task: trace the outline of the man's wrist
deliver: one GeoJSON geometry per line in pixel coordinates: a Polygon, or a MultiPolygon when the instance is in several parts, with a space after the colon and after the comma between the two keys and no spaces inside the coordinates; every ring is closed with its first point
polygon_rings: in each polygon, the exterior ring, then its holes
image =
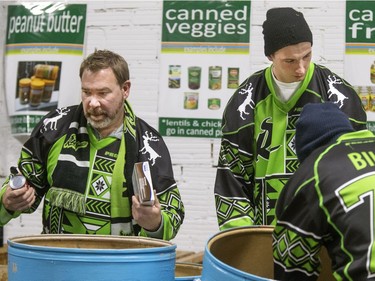
{"type": "Polygon", "coordinates": [[[148,230],[144,228],[145,231],[147,235],[153,238],[157,238],[162,239],[163,237],[164,227],[163,220],[164,222],[163,215],[161,215],[161,221],[159,226],[157,230],[153,231],[148,230]]]}

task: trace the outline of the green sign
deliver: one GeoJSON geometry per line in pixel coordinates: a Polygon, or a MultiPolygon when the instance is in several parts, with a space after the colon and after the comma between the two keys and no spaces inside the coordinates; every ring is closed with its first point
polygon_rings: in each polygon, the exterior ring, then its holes
{"type": "Polygon", "coordinates": [[[13,5],[8,6],[7,33],[6,40],[6,44],[23,43],[31,43],[40,42],[42,37],[44,43],[65,43],[83,44],[86,21],[86,5],[67,5],[60,3],[53,4],[49,3],[42,7],[38,4],[29,4],[13,6],[13,5]]]}
{"type": "Polygon", "coordinates": [[[23,134],[30,134],[34,128],[38,123],[42,119],[43,115],[34,115],[22,114],[24,115],[20,115],[12,116],[10,117],[12,134],[14,135],[23,134]]]}
{"type": "Polygon", "coordinates": [[[169,53],[199,53],[203,54],[242,53],[249,53],[250,24],[250,11],[251,5],[249,0],[243,1],[233,1],[229,0],[225,1],[218,0],[216,1],[164,1],[163,8],[162,41],[162,52],[169,53]]]}
{"type": "Polygon", "coordinates": [[[159,85],[159,131],[162,136],[175,137],[218,138],[222,137],[221,126],[222,115],[228,101],[241,82],[246,79],[250,63],[249,57],[250,51],[250,16],[251,0],[211,0],[177,1],[163,0],[163,13],[159,85]]]}
{"type": "Polygon", "coordinates": [[[162,136],[181,137],[192,137],[215,138],[220,138],[222,134],[221,131],[221,120],[213,119],[184,118],[159,118],[159,130],[162,136]]]}
{"type": "Polygon", "coordinates": [[[346,53],[353,54],[375,54],[375,23],[374,19],[375,9],[375,1],[346,1],[346,53]]]}
{"type": "Polygon", "coordinates": [[[197,1],[192,4],[192,1],[165,1],[163,8],[163,28],[162,41],[167,42],[230,42],[248,42],[250,34],[250,1],[197,1]]]}
{"type": "Polygon", "coordinates": [[[36,125],[47,112],[62,107],[69,105],[76,100],[76,87],[79,83],[79,74],[71,69],[79,69],[82,60],[86,23],[86,4],[66,4],[62,2],[24,2],[19,5],[8,5],[5,54],[6,71],[5,76],[5,85],[8,111],[10,116],[12,133],[16,138],[23,139],[30,134],[36,125]]]}

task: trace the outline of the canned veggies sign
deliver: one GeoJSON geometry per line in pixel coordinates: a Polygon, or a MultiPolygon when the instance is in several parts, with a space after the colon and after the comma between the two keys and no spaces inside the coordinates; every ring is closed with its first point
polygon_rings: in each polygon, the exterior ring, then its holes
{"type": "Polygon", "coordinates": [[[250,39],[250,1],[176,1],[164,0],[163,7],[162,40],[160,64],[159,127],[160,133],[165,136],[176,137],[188,137],[221,138],[221,119],[224,107],[234,91],[245,78],[244,75],[249,67],[250,39]]]}
{"type": "Polygon", "coordinates": [[[199,2],[199,6],[191,5],[191,1],[173,1],[164,5],[163,29],[164,29],[162,41],[178,41],[183,42],[196,41],[215,42],[220,35],[220,41],[225,42],[232,42],[234,38],[238,42],[247,42],[249,35],[249,19],[250,11],[249,2],[241,1],[227,1],[225,5],[219,5],[214,1],[207,1],[199,2]]]}
{"type": "Polygon", "coordinates": [[[232,52],[236,53],[241,52],[246,54],[249,50],[250,24],[250,1],[164,1],[163,9],[162,52],[180,52],[187,53],[191,52],[204,53],[225,53],[232,52]],[[208,44],[220,42],[223,44],[208,44]],[[200,43],[198,45],[193,43],[200,43]]]}

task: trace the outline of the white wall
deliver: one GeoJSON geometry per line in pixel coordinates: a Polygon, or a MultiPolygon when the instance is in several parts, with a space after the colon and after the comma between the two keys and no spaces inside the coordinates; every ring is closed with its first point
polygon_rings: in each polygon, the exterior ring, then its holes
{"type": "MultiPolygon", "coordinates": [[[[80,1],[87,4],[86,53],[90,53],[96,48],[100,49],[105,48],[110,49],[123,55],[129,63],[132,83],[130,100],[136,113],[157,129],[158,112],[159,64],[162,12],[162,1],[80,1]]],[[[213,189],[219,144],[219,140],[184,138],[165,138],[172,157],[174,170],[186,209],[186,215],[184,223],[175,241],[179,250],[203,251],[208,239],[218,231],[214,204],[213,189]]],[[[315,62],[326,65],[339,75],[343,75],[345,11],[345,0],[325,1],[283,1],[253,0],[251,9],[251,53],[249,58],[251,65],[248,74],[269,65],[263,51],[262,24],[265,19],[266,9],[277,6],[290,6],[303,12],[314,34],[313,57],[315,62]]],[[[9,119],[6,107],[4,89],[4,56],[7,4],[18,4],[18,1],[2,1],[0,5],[0,71],[0,183],[8,173],[9,167],[17,162],[21,144],[11,136],[9,119]]],[[[5,239],[15,236],[37,234],[41,233],[41,215],[40,211],[32,215],[24,215],[5,226],[4,231],[5,239]]],[[[66,4],[78,2],[65,0],[66,4]]],[[[79,95],[79,85],[77,85],[77,95],[79,95]]]]}

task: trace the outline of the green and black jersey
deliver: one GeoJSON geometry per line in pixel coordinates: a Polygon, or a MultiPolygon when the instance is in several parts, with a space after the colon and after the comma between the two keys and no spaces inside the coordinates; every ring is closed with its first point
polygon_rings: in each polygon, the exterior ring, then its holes
{"type": "Polygon", "coordinates": [[[375,182],[375,135],[367,130],[343,134],[339,137],[335,143],[318,148],[307,157],[282,191],[276,205],[277,222],[273,234],[274,241],[273,250],[275,265],[275,280],[316,280],[320,272],[319,253],[322,244],[326,247],[332,260],[332,270],[337,280],[375,280],[374,224],[375,182]]]}
{"type": "Polygon", "coordinates": [[[304,105],[308,103],[334,102],[347,114],[356,130],[366,129],[366,114],[359,97],[355,90],[345,81],[325,67],[311,63],[305,78],[299,88],[287,102],[281,101],[276,94],[270,67],[255,73],[245,80],[230,99],[223,114],[222,137],[215,187],[215,200],[218,223],[221,230],[239,226],[275,224],[275,203],[282,189],[290,177],[296,170],[299,164],[295,152],[295,124],[304,105]]]}
{"type": "MultiPolygon", "coordinates": [[[[87,122],[84,117],[82,105],[58,109],[46,115],[33,131],[30,138],[23,146],[18,166],[29,182],[36,190],[37,199],[34,205],[28,212],[33,212],[44,198],[43,217],[43,233],[91,234],[112,235],[131,235],[154,236],[168,240],[175,237],[184,219],[184,206],[174,176],[170,156],[166,145],[159,133],[144,121],[133,114],[129,104],[125,102],[125,116],[123,129],[115,135],[101,139],[97,138],[91,126],[87,126],[87,122]],[[134,193],[132,182],[132,173],[135,162],[149,161],[153,185],[161,205],[163,226],[156,235],[141,228],[133,218],[131,211],[131,197],[134,193]]],[[[0,202],[0,225],[4,225],[11,219],[19,216],[20,212],[9,213],[0,202]]],[[[8,181],[7,179],[0,191],[0,197],[4,193],[8,181]]]]}

